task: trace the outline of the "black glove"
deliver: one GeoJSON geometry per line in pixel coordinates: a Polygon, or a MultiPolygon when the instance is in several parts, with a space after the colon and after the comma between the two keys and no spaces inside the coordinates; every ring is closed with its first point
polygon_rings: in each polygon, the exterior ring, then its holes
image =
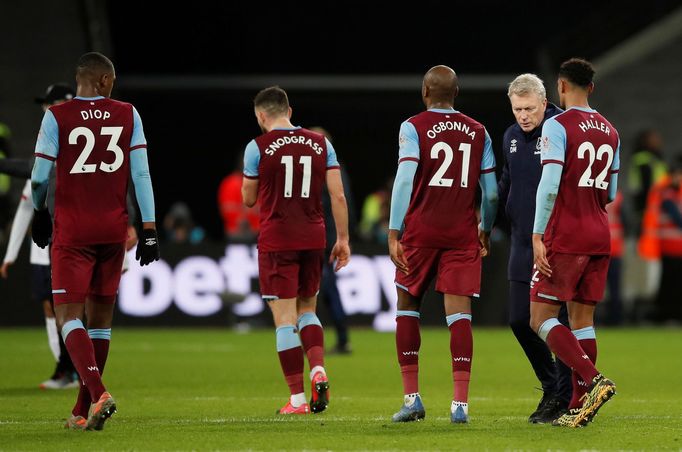
{"type": "Polygon", "coordinates": [[[140,265],[144,266],[151,263],[151,262],[159,260],[160,256],[160,251],[158,241],[157,233],[155,229],[143,229],[140,235],[140,240],[137,246],[136,255],[136,260],[140,261],[140,265]]]}
{"type": "Polygon", "coordinates": [[[41,210],[35,210],[31,228],[32,238],[33,240],[39,248],[44,248],[49,245],[52,235],[52,220],[48,209],[43,209],[41,210]]]}

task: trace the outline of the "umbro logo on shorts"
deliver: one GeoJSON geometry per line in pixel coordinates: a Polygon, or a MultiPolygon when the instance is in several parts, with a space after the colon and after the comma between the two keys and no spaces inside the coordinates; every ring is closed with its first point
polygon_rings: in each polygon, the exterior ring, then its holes
{"type": "Polygon", "coordinates": [[[145,241],[145,245],[148,246],[152,246],[156,244],[156,239],[154,238],[147,238],[145,241]]]}

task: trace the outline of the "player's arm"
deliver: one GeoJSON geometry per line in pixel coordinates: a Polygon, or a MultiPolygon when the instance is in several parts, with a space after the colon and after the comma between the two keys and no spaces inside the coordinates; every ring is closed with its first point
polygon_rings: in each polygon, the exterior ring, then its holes
{"type": "Polygon", "coordinates": [[[389,253],[393,262],[399,270],[408,275],[409,271],[408,263],[404,255],[403,249],[398,239],[410,203],[413,187],[413,182],[417,169],[420,155],[418,137],[415,127],[407,121],[402,123],[399,136],[399,161],[398,168],[394,182],[391,199],[388,239],[389,253]]]}
{"type": "Polygon", "coordinates": [[[540,272],[547,276],[551,276],[551,269],[546,258],[546,249],[543,241],[543,237],[554,207],[561,179],[565,157],[566,139],[565,129],[553,118],[544,123],[542,134],[542,159],[543,169],[536,195],[536,206],[532,238],[535,264],[540,272]]]}
{"type": "MultiPolygon", "coordinates": [[[[503,209],[506,205],[511,185],[510,173],[508,160],[505,154],[505,161],[500,179],[498,183],[498,188],[499,204],[503,209]]],[[[507,135],[506,133],[503,139],[503,143],[507,143],[507,135]]]]}
{"type": "Polygon", "coordinates": [[[31,182],[28,180],[23,190],[21,199],[17,208],[11,228],[8,245],[2,266],[0,268],[0,276],[7,278],[8,267],[15,262],[27,231],[30,223],[33,217],[34,211],[31,199],[31,182]]]}
{"type": "Polygon", "coordinates": [[[259,184],[259,172],[258,168],[260,159],[260,152],[256,143],[253,139],[247,146],[244,153],[244,165],[242,185],[241,191],[242,195],[242,201],[246,207],[252,207],[257,203],[259,184]]]}
{"type": "Polygon", "coordinates": [[[32,196],[34,208],[39,211],[46,209],[46,203],[50,172],[51,172],[59,152],[58,127],[55,117],[49,109],[44,115],[36,144],[35,153],[36,158],[32,169],[31,176],[32,196]]]}
{"type": "Polygon", "coordinates": [[[482,247],[481,252],[481,256],[487,256],[490,251],[490,244],[489,237],[494,224],[498,208],[498,186],[495,171],[496,163],[491,140],[489,135],[486,130],[485,137],[484,150],[481,165],[481,173],[479,179],[479,184],[482,190],[481,213],[481,223],[479,226],[479,238],[482,247]]]}
{"type": "Polygon", "coordinates": [[[33,206],[35,210],[34,218],[31,228],[33,241],[40,247],[44,248],[48,245],[52,235],[52,221],[46,205],[47,195],[50,176],[59,152],[58,127],[56,119],[50,110],[47,110],[43,118],[35,149],[35,160],[31,174],[31,186],[33,206]]]}
{"type": "Polygon", "coordinates": [[[141,216],[142,226],[141,239],[136,250],[136,257],[142,267],[160,258],[160,253],[155,222],[155,204],[152,184],[147,155],[147,144],[140,116],[133,107],[133,130],[130,148],[130,171],[141,216]]]}
{"type": "Polygon", "coordinates": [[[617,184],[620,165],[620,149],[621,145],[619,139],[610,170],[610,180],[608,192],[608,201],[609,203],[615,200],[617,193],[618,188],[617,184]]]}
{"type": "Polygon", "coordinates": [[[340,168],[334,147],[329,140],[325,139],[327,148],[326,181],[327,189],[330,196],[330,202],[337,234],[336,241],[329,258],[330,263],[336,261],[335,270],[336,272],[348,264],[350,258],[349,235],[348,219],[349,217],[346,197],[340,168]]]}

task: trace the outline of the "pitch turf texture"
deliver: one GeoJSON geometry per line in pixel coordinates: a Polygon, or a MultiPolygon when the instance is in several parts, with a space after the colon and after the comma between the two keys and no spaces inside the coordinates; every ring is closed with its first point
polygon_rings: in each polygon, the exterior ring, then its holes
{"type": "Polygon", "coordinates": [[[576,430],[526,423],[540,396],[530,368],[510,331],[503,329],[476,329],[469,425],[451,425],[448,418],[452,388],[449,358],[449,337],[446,329],[423,329],[420,359],[420,389],[428,413],[424,422],[394,425],[389,418],[401,405],[401,383],[395,355],[393,335],[361,330],[352,331],[353,355],[327,357],[331,388],[331,404],[325,413],[300,417],[277,417],[274,411],[286,402],[287,392],[275,351],[274,332],[261,331],[245,334],[209,329],[115,329],[104,381],[118,403],[118,411],[101,432],[70,432],[61,428],[75,397],[75,391],[41,391],[36,387],[52,368],[43,329],[0,329],[0,450],[280,450],[510,450],[654,450],[682,448],[682,329],[657,329],[599,330],[599,367],[618,384],[618,394],[600,412],[591,426],[576,430]]]}

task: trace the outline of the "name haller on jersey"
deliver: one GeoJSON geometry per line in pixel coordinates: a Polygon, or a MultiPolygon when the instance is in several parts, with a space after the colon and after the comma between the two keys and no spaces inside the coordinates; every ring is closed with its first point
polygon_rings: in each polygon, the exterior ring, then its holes
{"type": "Polygon", "coordinates": [[[445,121],[433,125],[432,128],[427,131],[427,136],[433,140],[439,133],[449,130],[450,131],[460,131],[469,136],[472,140],[476,138],[475,137],[476,132],[470,129],[469,125],[462,123],[458,121],[445,121]]]}
{"type": "Polygon", "coordinates": [[[600,131],[610,136],[610,130],[608,126],[602,122],[594,120],[590,119],[583,121],[578,124],[579,128],[584,132],[587,132],[588,130],[593,129],[600,131]]]}
{"type": "Polygon", "coordinates": [[[268,155],[272,156],[278,149],[285,145],[295,143],[306,145],[310,147],[318,156],[323,152],[323,148],[317,143],[312,141],[312,139],[304,136],[295,135],[293,136],[287,136],[278,138],[269,145],[264,152],[268,155]]]}

